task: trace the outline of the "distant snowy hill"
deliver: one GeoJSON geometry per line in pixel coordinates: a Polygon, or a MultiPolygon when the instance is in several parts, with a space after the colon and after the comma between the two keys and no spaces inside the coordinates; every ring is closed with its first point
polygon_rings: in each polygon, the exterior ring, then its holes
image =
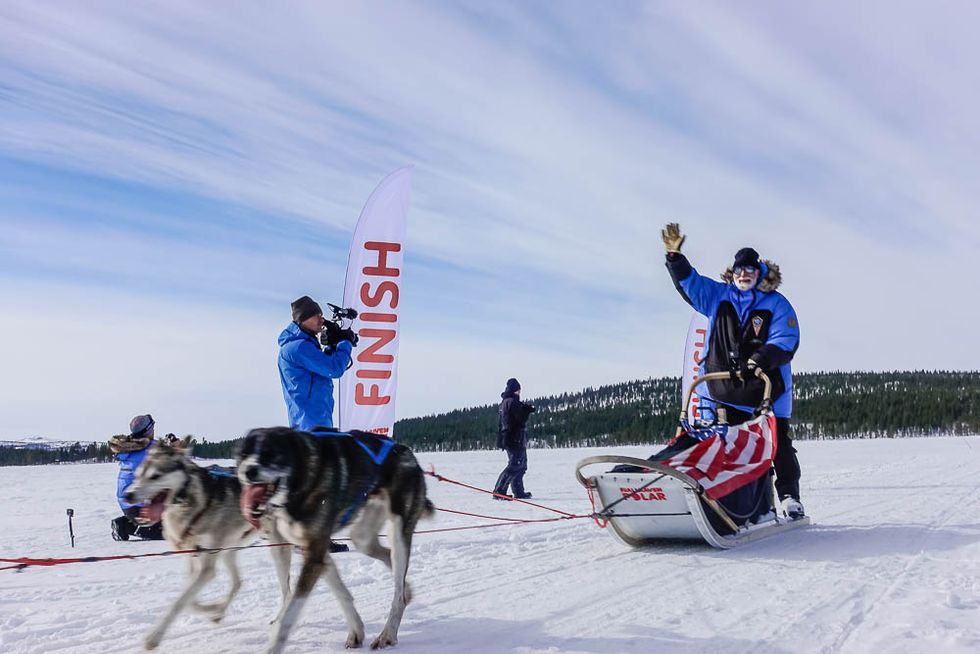
{"type": "Polygon", "coordinates": [[[16,440],[0,440],[0,447],[19,449],[28,449],[49,450],[70,447],[77,442],[86,445],[93,441],[68,441],[54,440],[39,436],[31,436],[16,440]]]}

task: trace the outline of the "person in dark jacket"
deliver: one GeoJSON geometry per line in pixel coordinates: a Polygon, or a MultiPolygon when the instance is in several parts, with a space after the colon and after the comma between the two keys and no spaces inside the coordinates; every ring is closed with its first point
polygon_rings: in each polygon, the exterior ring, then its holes
{"type": "Polygon", "coordinates": [[[521,499],[531,498],[532,494],[525,491],[523,479],[527,469],[527,443],[526,424],[530,414],[536,408],[520,400],[521,386],[516,378],[507,379],[499,409],[498,447],[507,451],[508,457],[508,464],[499,476],[494,489],[494,499],[509,499],[513,497],[521,499]],[[509,486],[514,495],[506,494],[509,486]]]}
{"type": "Polygon", "coordinates": [[[163,540],[162,525],[159,521],[154,522],[141,515],[142,503],[132,504],[126,501],[124,496],[127,489],[133,481],[136,470],[146,455],[154,440],[154,432],[155,422],[149,414],[135,416],[130,423],[130,434],[113,436],[109,441],[109,447],[119,462],[116,497],[123,514],[111,522],[111,532],[114,540],[125,541],[131,537],[147,540],[163,540]]]}
{"type": "Polygon", "coordinates": [[[308,296],[304,296],[291,303],[293,321],[280,333],[278,340],[279,346],[278,365],[283,394],[287,407],[290,428],[307,431],[317,427],[333,427],[333,380],[342,376],[350,364],[352,348],[356,337],[351,329],[339,330],[340,340],[331,351],[323,350],[316,336],[326,327],[337,327],[334,323],[325,320],[319,305],[308,296]]]}
{"type": "Polygon", "coordinates": [[[773,410],[777,419],[777,445],[774,463],[776,478],[775,484],[784,512],[792,518],[804,516],[799,489],[800,467],[790,434],[790,420],[792,413],[792,376],[790,363],[799,346],[800,330],[796,313],[787,299],[776,290],[782,281],[779,266],[761,258],[756,250],[746,247],[736,251],[733,263],[721,276],[721,282],[700,275],[680,250],[685,239],[677,223],[665,225],[662,236],[666,251],[666,266],[678,292],[694,309],[709,319],[701,367],[701,373],[741,371],[744,381],[727,380],[707,382],[706,399],[724,407],[731,425],[751,420],[753,410],[762,403],[763,383],[756,376],[757,368],[765,371],[772,383],[773,410]]]}

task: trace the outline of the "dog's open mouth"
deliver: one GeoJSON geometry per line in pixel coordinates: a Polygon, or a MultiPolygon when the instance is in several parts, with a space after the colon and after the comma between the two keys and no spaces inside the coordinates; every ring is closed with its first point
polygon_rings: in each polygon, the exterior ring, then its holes
{"type": "Polygon", "coordinates": [[[273,494],[278,486],[278,482],[266,484],[252,484],[244,486],[241,494],[240,507],[241,513],[245,519],[257,529],[261,528],[260,527],[259,521],[267,509],[267,504],[269,499],[273,494]]]}
{"type": "Polygon", "coordinates": [[[168,492],[165,490],[159,493],[141,507],[136,522],[143,524],[154,524],[161,520],[168,492]]]}

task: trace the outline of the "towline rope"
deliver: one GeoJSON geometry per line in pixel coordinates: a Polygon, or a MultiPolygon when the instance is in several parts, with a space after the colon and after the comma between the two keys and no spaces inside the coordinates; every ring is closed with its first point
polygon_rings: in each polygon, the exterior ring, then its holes
{"type": "Polygon", "coordinates": [[[563,515],[567,519],[585,518],[592,517],[591,515],[582,515],[569,513],[564,511],[515,497],[501,494],[474,486],[455,480],[445,477],[436,473],[433,467],[430,464],[430,469],[424,474],[431,476],[441,482],[446,482],[457,485],[476,491],[492,495],[493,496],[525,504],[563,515]]]}
{"type": "Polygon", "coordinates": [[[14,559],[0,558],[0,563],[14,563],[15,565],[0,567],[0,571],[12,569],[22,570],[30,566],[47,567],[76,563],[85,563],[115,560],[134,559],[174,555],[209,553],[217,553],[223,551],[243,550],[255,547],[278,547],[292,545],[289,543],[264,543],[258,544],[220,548],[199,548],[187,550],[176,550],[132,555],[126,554],[121,555],[95,556],[68,558],[49,558],[41,559],[26,557],[22,557],[14,559]]]}
{"type": "MultiPolygon", "coordinates": [[[[428,534],[497,527],[520,524],[546,523],[588,518],[596,519],[599,514],[575,514],[517,498],[506,496],[439,475],[430,465],[430,470],[424,473],[442,482],[446,482],[476,491],[500,497],[506,497],[511,500],[560,514],[558,517],[530,519],[488,515],[436,507],[437,511],[447,513],[498,521],[493,523],[422,530],[416,530],[414,534],[428,534]]],[[[29,567],[50,567],[67,564],[136,559],[176,555],[211,553],[255,548],[291,546],[291,543],[255,543],[257,544],[220,548],[199,548],[187,550],[174,550],[141,554],[130,554],[65,558],[0,558],[0,563],[14,564],[0,567],[0,571],[7,570],[21,571],[29,567]]],[[[350,540],[349,538],[332,538],[337,541],[350,540]]]]}

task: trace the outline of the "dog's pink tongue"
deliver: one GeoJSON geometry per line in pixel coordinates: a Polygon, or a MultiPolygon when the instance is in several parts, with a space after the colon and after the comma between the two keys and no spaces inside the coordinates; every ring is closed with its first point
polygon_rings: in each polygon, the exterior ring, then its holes
{"type": "Polygon", "coordinates": [[[262,484],[243,486],[240,501],[240,511],[245,520],[249,522],[255,529],[260,529],[259,519],[254,514],[256,508],[262,504],[265,500],[268,490],[267,486],[262,484]]]}
{"type": "Polygon", "coordinates": [[[164,503],[167,493],[163,492],[156,496],[149,502],[140,508],[137,520],[138,523],[145,524],[154,524],[161,521],[164,507],[164,503]]]}

